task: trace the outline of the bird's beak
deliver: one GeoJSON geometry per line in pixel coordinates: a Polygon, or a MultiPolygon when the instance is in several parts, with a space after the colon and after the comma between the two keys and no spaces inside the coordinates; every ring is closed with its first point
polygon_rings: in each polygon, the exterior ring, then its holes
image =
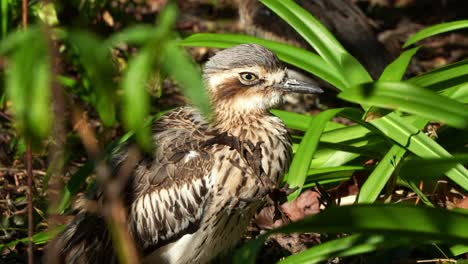
{"type": "Polygon", "coordinates": [[[314,84],[298,81],[294,79],[286,79],[280,83],[273,85],[273,87],[281,89],[287,92],[301,93],[304,94],[322,93],[323,91],[321,88],[314,84]]]}

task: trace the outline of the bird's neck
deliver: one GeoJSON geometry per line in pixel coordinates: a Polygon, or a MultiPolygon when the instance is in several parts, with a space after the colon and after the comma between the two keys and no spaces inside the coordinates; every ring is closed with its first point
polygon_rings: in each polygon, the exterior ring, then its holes
{"type": "Polygon", "coordinates": [[[214,111],[213,121],[212,123],[215,129],[221,132],[226,132],[231,135],[238,137],[243,140],[249,140],[253,142],[265,140],[262,138],[268,134],[273,137],[278,136],[282,136],[287,133],[287,132],[281,120],[271,114],[267,110],[263,110],[244,112],[236,112],[220,109],[214,111]]]}

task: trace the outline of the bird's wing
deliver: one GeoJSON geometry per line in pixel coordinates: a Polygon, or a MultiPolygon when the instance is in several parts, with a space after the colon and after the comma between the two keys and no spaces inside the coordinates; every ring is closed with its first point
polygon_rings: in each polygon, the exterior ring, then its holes
{"type": "Polygon", "coordinates": [[[194,232],[198,227],[200,221],[211,193],[211,187],[208,180],[212,165],[213,148],[223,148],[224,146],[216,145],[206,146],[206,141],[210,138],[207,134],[207,125],[196,111],[190,108],[180,108],[160,118],[154,125],[154,140],[156,144],[156,150],[153,156],[142,160],[138,165],[132,176],[127,189],[128,200],[131,201],[129,207],[129,222],[135,238],[145,249],[158,247],[179,238],[185,234],[194,232]]]}

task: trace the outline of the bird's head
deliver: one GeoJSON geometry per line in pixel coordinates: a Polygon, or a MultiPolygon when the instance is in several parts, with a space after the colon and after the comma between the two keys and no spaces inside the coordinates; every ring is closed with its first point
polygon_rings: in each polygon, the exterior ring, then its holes
{"type": "Polygon", "coordinates": [[[271,51],[259,45],[253,44],[243,44],[231,48],[220,51],[215,55],[205,64],[204,73],[204,77],[208,92],[214,108],[226,111],[231,111],[244,114],[266,111],[282,102],[283,94],[292,92],[301,93],[319,93],[323,91],[320,88],[312,84],[304,83],[288,78],[287,71],[285,67],[271,51]]]}

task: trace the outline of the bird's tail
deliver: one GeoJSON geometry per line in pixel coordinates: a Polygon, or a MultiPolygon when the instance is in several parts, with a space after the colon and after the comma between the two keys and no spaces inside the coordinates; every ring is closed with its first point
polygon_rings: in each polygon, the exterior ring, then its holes
{"type": "Polygon", "coordinates": [[[80,213],[75,218],[67,227],[49,246],[53,246],[59,257],[59,262],[62,263],[72,264],[91,263],[117,263],[116,257],[105,221],[100,216],[89,213],[80,213]]]}

